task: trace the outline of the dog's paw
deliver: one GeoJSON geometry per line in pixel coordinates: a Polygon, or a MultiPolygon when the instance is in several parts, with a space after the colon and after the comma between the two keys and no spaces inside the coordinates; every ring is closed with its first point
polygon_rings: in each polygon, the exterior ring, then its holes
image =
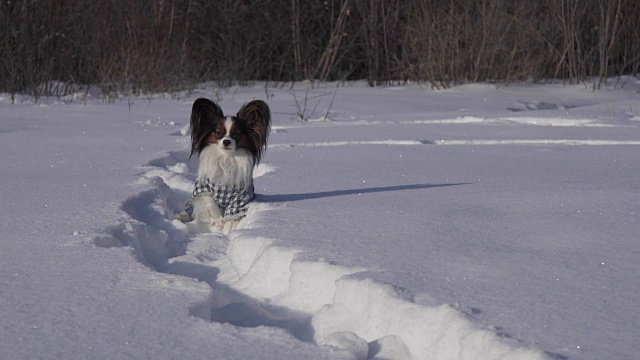
{"type": "Polygon", "coordinates": [[[194,211],[193,216],[196,222],[202,223],[210,225],[215,225],[216,221],[221,221],[222,215],[220,209],[211,196],[201,196],[194,198],[194,211]]]}
{"type": "Polygon", "coordinates": [[[192,220],[190,216],[185,212],[183,212],[175,216],[175,219],[180,221],[184,223],[191,222],[192,220]]]}
{"type": "Polygon", "coordinates": [[[239,224],[241,219],[231,219],[223,222],[223,226],[220,230],[223,234],[228,235],[234,230],[235,230],[238,225],[239,224]]]}
{"type": "Polygon", "coordinates": [[[219,218],[212,218],[210,224],[210,226],[214,226],[218,229],[223,229],[225,223],[221,217],[217,217],[219,218]]]}

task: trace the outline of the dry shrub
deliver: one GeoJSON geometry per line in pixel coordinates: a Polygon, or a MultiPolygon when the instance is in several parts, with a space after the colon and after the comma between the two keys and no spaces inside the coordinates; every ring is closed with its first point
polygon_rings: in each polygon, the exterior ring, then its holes
{"type": "Polygon", "coordinates": [[[590,78],[595,89],[610,77],[625,74],[637,74],[640,68],[640,2],[633,0],[549,0],[537,1],[515,0],[367,0],[281,1],[259,0],[160,0],[152,2],[137,0],[68,0],[17,0],[0,2],[0,91],[36,95],[63,95],[82,86],[98,86],[109,96],[123,94],[182,90],[202,81],[216,81],[222,85],[259,80],[275,82],[309,79],[334,80],[367,79],[372,86],[397,81],[427,81],[437,87],[464,82],[502,82],[559,78],[572,82],[587,82],[590,78]]]}

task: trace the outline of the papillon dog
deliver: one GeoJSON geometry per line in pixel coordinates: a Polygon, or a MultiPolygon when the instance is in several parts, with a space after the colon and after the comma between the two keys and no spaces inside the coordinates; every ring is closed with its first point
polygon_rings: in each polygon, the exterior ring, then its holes
{"type": "Polygon", "coordinates": [[[223,232],[230,231],[240,219],[246,214],[249,203],[254,200],[253,170],[259,163],[266,148],[271,122],[269,106],[263,101],[255,100],[244,104],[235,116],[225,116],[218,104],[205,98],[199,98],[193,104],[190,121],[191,137],[191,157],[196,153],[199,157],[199,167],[192,198],[187,201],[184,212],[176,217],[183,222],[194,221],[216,227],[223,232]]]}

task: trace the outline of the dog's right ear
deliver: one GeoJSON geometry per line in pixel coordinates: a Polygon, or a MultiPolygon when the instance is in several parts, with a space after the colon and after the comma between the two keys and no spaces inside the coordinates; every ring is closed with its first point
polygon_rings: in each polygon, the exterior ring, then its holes
{"type": "Polygon", "coordinates": [[[195,153],[199,153],[206,147],[208,138],[213,130],[216,123],[224,118],[223,112],[218,104],[206,98],[198,98],[193,104],[190,121],[191,135],[191,151],[190,158],[195,153]]]}

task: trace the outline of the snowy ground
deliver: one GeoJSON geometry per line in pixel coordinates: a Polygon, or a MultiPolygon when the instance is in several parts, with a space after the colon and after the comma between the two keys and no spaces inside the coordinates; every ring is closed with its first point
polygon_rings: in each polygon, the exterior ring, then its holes
{"type": "Polygon", "coordinates": [[[78,100],[52,99],[36,105],[27,98],[12,106],[6,97],[0,100],[0,202],[4,208],[0,216],[0,346],[6,359],[156,358],[217,359],[634,359],[640,355],[640,260],[640,220],[640,81],[631,77],[622,89],[591,92],[581,86],[543,85],[466,85],[438,92],[413,86],[370,89],[358,83],[339,88],[330,107],[336,84],[325,84],[306,93],[308,122],[295,121],[295,100],[305,96],[305,85],[266,90],[262,85],[216,91],[211,86],[185,95],[122,99],[108,105],[97,99],[78,100]],[[258,198],[238,229],[227,236],[171,220],[190,192],[198,162],[188,159],[188,117],[192,101],[199,96],[218,97],[224,111],[234,114],[242,103],[255,98],[267,99],[272,108],[274,127],[263,163],[255,172],[258,198]]]}

